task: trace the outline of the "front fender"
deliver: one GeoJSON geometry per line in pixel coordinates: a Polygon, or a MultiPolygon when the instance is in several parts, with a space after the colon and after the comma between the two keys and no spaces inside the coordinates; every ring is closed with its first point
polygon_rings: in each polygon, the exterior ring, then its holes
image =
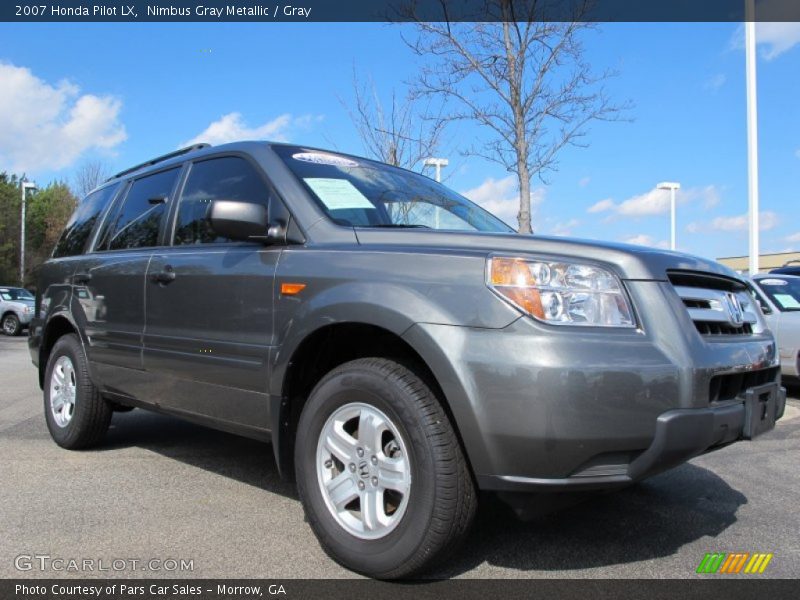
{"type": "MultiPolygon", "coordinates": [[[[379,327],[400,336],[415,323],[414,318],[403,306],[418,305],[425,302],[425,298],[399,286],[380,286],[353,283],[329,288],[305,303],[291,297],[278,297],[276,315],[292,316],[283,320],[278,330],[279,340],[274,353],[270,383],[270,393],[275,396],[281,396],[285,374],[292,358],[304,340],[320,329],[334,324],[353,323],[379,327]]],[[[441,311],[430,305],[427,312],[433,317],[445,318],[441,311]]]]}

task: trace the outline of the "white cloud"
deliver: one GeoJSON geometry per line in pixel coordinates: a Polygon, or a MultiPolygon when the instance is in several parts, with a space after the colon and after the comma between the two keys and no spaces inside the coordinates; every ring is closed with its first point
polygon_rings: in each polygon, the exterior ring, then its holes
{"type": "MultiPolygon", "coordinates": [[[[772,60],[791,49],[800,43],[800,22],[757,22],[756,27],[756,42],[761,47],[760,54],[766,60],[772,60]]],[[[743,25],[739,25],[731,38],[730,47],[734,49],[744,49],[745,38],[743,25]]]]}
{"type": "MultiPolygon", "coordinates": [[[[632,197],[620,203],[616,203],[610,198],[602,200],[594,204],[586,210],[590,213],[609,212],[616,216],[634,218],[659,215],[668,213],[670,209],[670,191],[654,188],[646,192],[632,197]]],[[[719,203],[720,199],[719,191],[714,185],[676,190],[676,203],[683,204],[697,200],[702,201],[704,209],[708,209],[719,203]]]]}
{"type": "Polygon", "coordinates": [[[706,81],[704,85],[704,89],[712,91],[717,91],[726,83],[727,79],[726,74],[719,73],[712,76],[706,81]]]}
{"type": "Polygon", "coordinates": [[[756,24],[756,39],[758,44],[764,46],[761,53],[766,60],[771,60],[791,49],[800,42],[800,23],[794,22],[762,22],[756,24]]]}
{"type": "Polygon", "coordinates": [[[577,184],[581,187],[585,187],[591,182],[591,178],[587,176],[586,177],[582,177],[577,184]]]}
{"type": "MultiPolygon", "coordinates": [[[[653,188],[647,192],[630,198],[624,201],[615,207],[615,212],[621,216],[635,217],[657,215],[663,214],[669,212],[670,202],[670,192],[653,188]]],[[[676,194],[676,201],[679,195],[676,194]]]]}
{"type": "Polygon", "coordinates": [[[240,112],[233,112],[224,115],[217,120],[208,125],[206,129],[190,140],[185,142],[180,146],[186,146],[202,142],[217,145],[241,140],[268,139],[272,141],[287,141],[291,129],[304,129],[321,120],[322,116],[308,115],[293,118],[291,114],[286,113],[262,124],[251,127],[247,126],[240,112]]]}
{"type": "MultiPolygon", "coordinates": [[[[748,228],[748,213],[744,214],[724,217],[718,217],[712,220],[709,226],[711,230],[729,232],[746,231],[748,228]]],[[[779,224],[778,214],[769,211],[759,213],[759,230],[764,231],[770,230],[779,224]]],[[[702,225],[695,223],[689,225],[694,225],[694,232],[698,232],[703,229],[702,225]]]]}
{"type": "Polygon", "coordinates": [[[630,244],[652,247],[667,248],[669,245],[666,240],[657,241],[651,236],[644,234],[635,234],[622,239],[623,242],[630,244]]]}
{"type": "Polygon", "coordinates": [[[639,245],[650,246],[652,245],[654,240],[651,236],[644,234],[639,234],[631,236],[625,237],[622,241],[626,243],[639,245]]]}
{"type": "Polygon", "coordinates": [[[786,241],[790,243],[800,243],[800,232],[797,232],[797,233],[790,235],[785,238],[786,241]]]}
{"type": "Polygon", "coordinates": [[[586,212],[593,213],[603,212],[614,208],[615,204],[612,199],[608,198],[597,202],[588,208],[586,212]]]}
{"type": "Polygon", "coordinates": [[[562,236],[567,237],[572,235],[572,230],[581,224],[579,220],[574,218],[561,222],[557,222],[550,227],[549,228],[549,234],[556,236],[562,236]]]}
{"type": "Polygon", "coordinates": [[[35,76],[29,69],[6,63],[0,63],[0,154],[0,167],[14,171],[27,172],[42,170],[57,170],[70,166],[86,151],[92,149],[112,149],[127,138],[125,128],[118,119],[122,104],[118,98],[81,93],[79,86],[64,80],[53,85],[35,76]]]}
{"type": "MultiPolygon", "coordinates": [[[[501,179],[488,178],[477,187],[461,192],[466,197],[475,202],[511,226],[518,224],[517,218],[519,207],[518,181],[516,175],[510,175],[501,179]]],[[[533,214],[537,207],[544,201],[545,189],[540,187],[531,189],[531,210],[533,214]]]]}

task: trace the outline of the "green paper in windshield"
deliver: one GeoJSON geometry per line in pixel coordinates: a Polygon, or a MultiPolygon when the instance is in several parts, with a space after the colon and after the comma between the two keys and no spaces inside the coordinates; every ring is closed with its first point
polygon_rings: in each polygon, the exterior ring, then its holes
{"type": "Polygon", "coordinates": [[[305,178],[304,180],[328,209],[332,210],[347,209],[355,209],[374,208],[374,205],[354,186],[348,180],[333,178],[305,178]]]}
{"type": "Polygon", "coordinates": [[[800,308],[800,302],[791,295],[789,294],[774,294],[775,300],[780,304],[783,309],[789,309],[800,308]]]}

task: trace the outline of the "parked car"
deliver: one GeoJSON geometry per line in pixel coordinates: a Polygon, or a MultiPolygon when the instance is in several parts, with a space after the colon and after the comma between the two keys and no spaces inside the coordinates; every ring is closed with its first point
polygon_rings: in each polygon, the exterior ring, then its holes
{"type": "Polygon", "coordinates": [[[771,274],[756,275],[752,279],[755,285],[753,292],[759,303],[771,330],[775,333],[778,344],[781,363],[782,375],[795,378],[800,377],[800,277],[791,275],[771,274]]]}
{"type": "Polygon", "coordinates": [[[30,322],[33,315],[34,304],[35,298],[29,291],[23,288],[6,286],[0,286],[0,322],[4,334],[10,336],[17,336],[22,332],[23,328],[27,327],[30,322]]]}
{"type": "Polygon", "coordinates": [[[800,276],[800,264],[795,265],[793,264],[788,264],[781,267],[776,268],[771,270],[770,273],[774,274],[785,275],[789,275],[800,276]]]}
{"type": "Polygon", "coordinates": [[[295,479],[308,521],[326,552],[346,567],[380,579],[418,575],[459,544],[473,519],[479,490],[494,492],[517,508],[532,493],[621,488],[707,451],[770,431],[785,409],[776,344],[742,279],[723,265],[693,256],[628,245],[520,235],[485,210],[425,176],[355,156],[287,144],[244,142],[215,147],[197,146],[155,159],[114,176],[80,202],[50,258],[41,268],[29,349],[43,389],[45,418],[54,442],[70,450],[100,443],[116,406],[137,407],[178,415],[201,424],[271,442],[281,476],[295,479]]]}

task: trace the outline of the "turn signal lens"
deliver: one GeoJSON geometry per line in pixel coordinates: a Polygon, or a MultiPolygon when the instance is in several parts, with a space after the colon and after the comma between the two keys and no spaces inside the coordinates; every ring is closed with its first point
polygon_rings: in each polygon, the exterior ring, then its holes
{"type": "Polygon", "coordinates": [[[301,292],[306,286],[306,284],[298,283],[281,283],[281,295],[295,295],[301,292]]]}
{"type": "Polygon", "coordinates": [[[526,313],[543,322],[560,325],[575,325],[605,327],[635,327],[633,313],[618,278],[608,270],[593,265],[559,262],[531,261],[516,257],[491,257],[488,264],[487,283],[498,295],[526,313]]]}
{"type": "Polygon", "coordinates": [[[519,259],[505,258],[492,258],[490,262],[490,277],[491,287],[507,298],[514,304],[521,308],[526,312],[541,319],[545,319],[541,298],[534,277],[525,261],[519,259]]]}

